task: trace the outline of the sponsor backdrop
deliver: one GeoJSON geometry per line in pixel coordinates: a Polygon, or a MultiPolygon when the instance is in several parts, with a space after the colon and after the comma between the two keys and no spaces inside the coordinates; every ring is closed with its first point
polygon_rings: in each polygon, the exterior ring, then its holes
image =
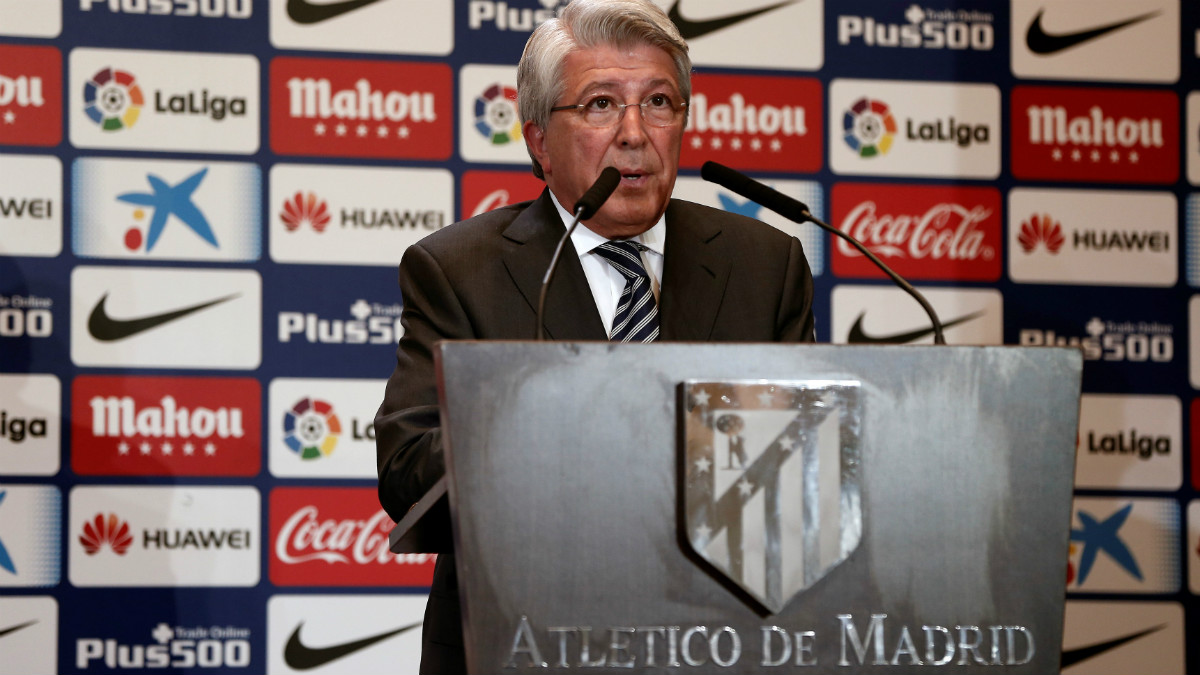
{"type": "MultiPolygon", "coordinates": [[[[407,246],[455,220],[536,195],[515,113],[515,65],[530,30],[559,9],[555,0],[0,0],[0,633],[0,673],[221,672],[414,672],[432,556],[394,556],[385,549],[389,521],[374,499],[372,418],[401,332],[395,266],[407,246]]],[[[678,196],[761,218],[802,238],[815,274],[818,339],[836,343],[929,343],[928,320],[855,251],[698,179],[700,164],[712,158],[763,179],[859,239],[924,290],[942,315],[953,344],[1076,345],[1086,357],[1066,617],[1066,673],[1200,672],[1200,642],[1184,640],[1200,620],[1200,401],[1200,90],[1200,4],[1175,0],[984,0],[978,1],[658,0],[688,37],[697,65],[678,196]]]]}

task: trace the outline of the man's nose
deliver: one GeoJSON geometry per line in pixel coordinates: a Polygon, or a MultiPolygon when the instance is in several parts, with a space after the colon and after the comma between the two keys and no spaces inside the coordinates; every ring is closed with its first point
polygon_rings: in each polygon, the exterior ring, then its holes
{"type": "Polygon", "coordinates": [[[618,132],[617,141],[623,145],[636,146],[644,144],[647,139],[645,125],[642,115],[643,109],[638,105],[630,105],[624,108],[624,112],[618,124],[618,132]]]}

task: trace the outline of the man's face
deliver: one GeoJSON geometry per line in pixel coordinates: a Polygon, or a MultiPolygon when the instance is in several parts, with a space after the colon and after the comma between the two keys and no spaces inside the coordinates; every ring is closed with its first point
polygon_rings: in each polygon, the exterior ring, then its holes
{"type": "Polygon", "coordinates": [[[666,52],[656,47],[644,45],[625,49],[603,46],[572,52],[564,62],[565,90],[555,106],[585,103],[597,96],[607,96],[617,103],[636,104],[627,109],[619,122],[612,127],[592,128],[577,111],[553,112],[545,130],[527,121],[523,130],[532,154],[542,166],[547,185],[566,209],[571,209],[604,168],[612,165],[623,175],[618,188],[586,226],[605,238],[631,238],[649,229],[664,212],[676,179],[684,122],[682,113],[670,127],[659,127],[645,123],[636,105],[655,92],[667,94],[676,102],[682,101],[675,75],[675,64],[666,52]]]}

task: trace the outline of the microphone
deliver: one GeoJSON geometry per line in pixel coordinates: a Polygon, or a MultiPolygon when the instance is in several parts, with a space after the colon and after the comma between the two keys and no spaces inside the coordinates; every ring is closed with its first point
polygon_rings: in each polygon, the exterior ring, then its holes
{"type": "Polygon", "coordinates": [[[931,320],[934,333],[934,344],[945,345],[942,324],[936,313],[925,297],[852,236],[817,219],[804,203],[777,191],[735,170],[712,161],[706,161],[701,169],[701,177],[705,180],[715,183],[776,213],[796,223],[812,222],[821,228],[847,241],[891,278],[896,285],[918,301],[931,320]]]}
{"type": "Polygon", "coordinates": [[[599,209],[617,188],[621,177],[619,171],[614,167],[606,167],[594,183],[574,205],[574,212],[578,222],[590,219],[599,209]]]}
{"type": "Polygon", "coordinates": [[[557,268],[562,251],[574,230],[581,221],[589,219],[595,214],[618,187],[621,177],[617,169],[611,166],[604,168],[594,183],[574,205],[574,219],[559,241],[543,278],[539,295],[536,317],[536,341],[545,341],[544,318],[544,306],[549,285],[557,268]]]}

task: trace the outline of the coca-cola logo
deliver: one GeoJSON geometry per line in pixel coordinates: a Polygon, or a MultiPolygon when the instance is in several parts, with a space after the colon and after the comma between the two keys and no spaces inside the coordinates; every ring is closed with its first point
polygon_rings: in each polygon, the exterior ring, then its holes
{"type": "Polygon", "coordinates": [[[415,561],[411,557],[395,555],[388,550],[388,534],[394,523],[381,508],[366,520],[352,519],[321,518],[318,506],[310,505],[297,510],[286,522],[275,540],[275,552],[278,559],[287,564],[297,564],[318,560],[329,563],[382,564],[409,564],[415,561]]]}
{"type": "MultiPolygon", "coordinates": [[[[970,260],[995,257],[995,249],[984,244],[985,235],[977,226],[993,214],[992,210],[979,206],[968,207],[954,203],[936,203],[922,213],[908,214],[880,214],[875,201],[866,201],[854,208],[841,223],[841,229],[857,239],[876,255],[892,258],[970,260]]],[[[837,244],[840,253],[849,257],[862,255],[850,244],[839,237],[837,244]]]]}
{"type": "Polygon", "coordinates": [[[436,556],[429,554],[394,554],[389,549],[389,534],[395,523],[381,508],[375,488],[320,488],[316,489],[280,488],[271,493],[271,536],[274,543],[270,569],[271,582],[281,585],[368,586],[427,585],[436,556]]]}
{"type": "Polygon", "coordinates": [[[462,179],[462,192],[461,213],[464,218],[471,217],[510,204],[535,199],[546,186],[528,171],[472,171],[465,172],[462,179]]]}
{"type": "MultiPolygon", "coordinates": [[[[995,280],[999,277],[1001,260],[998,254],[1001,237],[999,192],[989,188],[902,186],[871,184],[838,184],[832,191],[832,209],[834,224],[861,243],[874,254],[887,260],[901,275],[929,279],[995,280]]],[[[880,277],[882,273],[848,242],[837,237],[834,245],[833,269],[836,275],[880,277]]]]}

